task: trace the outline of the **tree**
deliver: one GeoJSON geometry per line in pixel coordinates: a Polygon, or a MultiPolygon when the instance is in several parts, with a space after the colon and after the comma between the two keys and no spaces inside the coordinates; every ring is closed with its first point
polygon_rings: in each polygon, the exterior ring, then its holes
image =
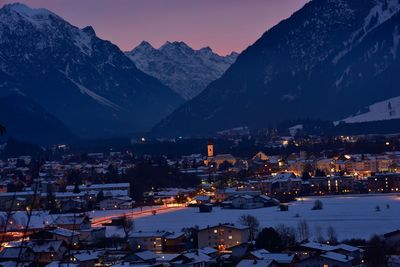
{"type": "Polygon", "coordinates": [[[6,128],[2,125],[0,123],[0,136],[4,135],[6,132],[6,128]]]}
{"type": "Polygon", "coordinates": [[[321,210],[323,209],[323,205],[322,201],[318,200],[317,199],[314,203],[314,205],[312,209],[313,210],[321,210]]]}
{"type": "Polygon", "coordinates": [[[298,222],[298,233],[299,239],[301,242],[309,239],[310,233],[309,227],[307,221],[303,219],[298,222]]]}
{"type": "Polygon", "coordinates": [[[367,266],[370,267],[383,267],[387,266],[388,258],[388,250],[385,244],[385,241],[380,237],[376,235],[374,235],[367,244],[367,247],[365,251],[364,258],[367,266]]]}
{"type": "Polygon", "coordinates": [[[79,188],[78,182],[76,182],[74,188],[73,193],[78,194],[81,192],[79,188]]]}
{"type": "Polygon", "coordinates": [[[239,219],[239,223],[248,227],[249,227],[250,234],[250,238],[251,242],[256,236],[259,230],[259,222],[257,218],[253,216],[248,214],[249,215],[242,215],[239,219]]]}
{"type": "Polygon", "coordinates": [[[135,225],[134,220],[126,215],[123,215],[121,218],[121,222],[120,226],[121,228],[124,232],[125,240],[128,241],[129,237],[129,233],[135,229],[135,225]]]}
{"type": "Polygon", "coordinates": [[[317,169],[315,171],[315,177],[322,177],[326,176],[326,174],[323,170],[317,169]]]}
{"type": "Polygon", "coordinates": [[[315,238],[316,242],[322,243],[326,242],[325,241],[324,237],[322,233],[322,229],[321,226],[317,225],[315,229],[315,238]]]}
{"type": "Polygon", "coordinates": [[[55,212],[57,209],[56,204],[56,200],[54,196],[51,184],[49,183],[47,186],[46,207],[46,209],[50,211],[51,212],[55,212]]]}
{"type": "Polygon", "coordinates": [[[291,227],[289,227],[283,224],[279,224],[275,229],[278,233],[281,239],[282,245],[284,248],[288,248],[294,246],[296,243],[296,236],[295,229],[291,227]]]}
{"type": "Polygon", "coordinates": [[[265,249],[271,252],[278,252],[282,250],[282,241],[280,236],[277,231],[273,228],[271,227],[267,227],[262,230],[257,236],[255,244],[256,248],[261,249],[265,249]]]}
{"type": "Polygon", "coordinates": [[[329,243],[334,245],[338,243],[337,233],[336,233],[335,229],[331,226],[330,225],[327,229],[327,235],[329,243]]]}
{"type": "Polygon", "coordinates": [[[105,199],[104,193],[103,190],[100,190],[96,197],[96,202],[98,203],[103,200],[105,199]]]}
{"type": "Polygon", "coordinates": [[[182,231],[189,242],[190,244],[190,248],[197,248],[198,244],[198,237],[199,227],[197,226],[193,226],[195,227],[183,228],[182,231]]]}

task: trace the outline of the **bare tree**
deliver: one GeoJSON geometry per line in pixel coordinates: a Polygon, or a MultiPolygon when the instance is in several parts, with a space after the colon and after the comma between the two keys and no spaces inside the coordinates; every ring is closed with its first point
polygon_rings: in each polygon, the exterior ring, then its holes
{"type": "Polygon", "coordinates": [[[323,243],[325,242],[324,236],[323,235],[321,226],[317,225],[315,228],[315,238],[316,242],[323,243]]]}
{"type": "Polygon", "coordinates": [[[247,214],[248,215],[243,215],[238,219],[239,223],[248,227],[249,227],[250,235],[250,240],[254,240],[256,236],[259,231],[259,226],[260,226],[259,222],[257,218],[251,215],[247,214]]]}
{"type": "Polygon", "coordinates": [[[298,231],[299,239],[301,242],[309,239],[310,235],[309,225],[308,225],[307,221],[303,219],[298,222],[298,231]]]}
{"type": "Polygon", "coordinates": [[[331,244],[335,244],[338,243],[338,239],[337,234],[335,230],[332,226],[329,226],[327,229],[327,234],[328,240],[331,244]]]}
{"type": "Polygon", "coordinates": [[[278,233],[281,239],[282,243],[282,245],[286,248],[288,248],[294,246],[296,243],[296,235],[295,230],[293,227],[289,227],[283,224],[279,224],[275,229],[278,233]]]}
{"type": "Polygon", "coordinates": [[[124,232],[125,240],[128,241],[129,235],[129,233],[135,229],[135,224],[133,219],[129,217],[126,214],[121,217],[121,222],[120,226],[124,232]]]}

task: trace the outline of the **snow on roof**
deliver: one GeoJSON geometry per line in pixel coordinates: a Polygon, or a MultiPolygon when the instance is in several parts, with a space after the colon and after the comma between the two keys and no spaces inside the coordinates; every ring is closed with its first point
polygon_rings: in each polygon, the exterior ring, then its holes
{"type": "Polygon", "coordinates": [[[363,251],[363,250],[357,247],[348,245],[346,244],[338,244],[340,245],[336,245],[335,248],[337,249],[341,249],[349,252],[362,251],[363,251]]]}
{"type": "Polygon", "coordinates": [[[18,258],[20,254],[20,250],[22,249],[21,255],[25,254],[26,252],[30,250],[30,248],[26,247],[21,248],[19,247],[5,247],[0,253],[0,258],[3,259],[11,259],[18,258]]]}
{"type": "Polygon", "coordinates": [[[146,251],[139,252],[135,253],[136,256],[145,261],[155,259],[157,258],[157,255],[151,251],[146,250],[146,251]]]}
{"type": "Polygon", "coordinates": [[[10,261],[3,261],[5,262],[1,262],[1,266],[4,267],[23,267],[31,265],[31,263],[26,263],[28,262],[22,263],[24,262],[10,261]]]}
{"type": "Polygon", "coordinates": [[[199,252],[203,253],[208,255],[211,254],[218,252],[219,251],[211,247],[205,247],[203,248],[198,249],[199,252]]]}
{"type": "Polygon", "coordinates": [[[333,260],[343,262],[348,262],[353,260],[355,258],[345,255],[334,252],[327,252],[323,254],[321,254],[321,258],[322,257],[333,260]]]}
{"type": "Polygon", "coordinates": [[[53,252],[59,250],[59,248],[63,245],[63,241],[61,240],[48,240],[50,241],[40,242],[28,242],[27,245],[32,248],[32,250],[36,253],[53,252]]]}
{"type": "Polygon", "coordinates": [[[239,224],[237,225],[230,223],[226,223],[224,224],[220,224],[212,226],[209,226],[199,229],[199,231],[215,228],[222,227],[226,227],[240,230],[244,230],[250,228],[247,226],[239,224]]]}
{"type": "Polygon", "coordinates": [[[135,238],[153,237],[162,237],[167,235],[169,233],[165,231],[146,232],[144,232],[140,231],[138,232],[134,232],[129,235],[130,237],[135,238]]]}
{"type": "Polygon", "coordinates": [[[266,267],[270,266],[273,262],[273,260],[255,260],[243,259],[245,260],[241,260],[236,266],[237,267],[266,267]]]}
{"type": "Polygon", "coordinates": [[[59,215],[53,222],[53,224],[57,224],[61,225],[66,224],[73,224],[78,225],[83,223],[86,217],[82,216],[64,215],[59,215]]]}
{"type": "Polygon", "coordinates": [[[195,195],[195,200],[202,201],[206,201],[210,199],[210,196],[198,195],[196,197],[195,195]]]}
{"type": "Polygon", "coordinates": [[[286,264],[291,263],[294,259],[295,254],[283,253],[265,253],[267,254],[262,254],[262,258],[260,259],[269,260],[273,260],[280,264],[286,264]]]}
{"type": "Polygon", "coordinates": [[[257,258],[258,259],[263,259],[263,255],[266,254],[270,253],[270,252],[264,249],[258,249],[260,250],[256,250],[249,253],[251,254],[257,258]]]}
{"type": "Polygon", "coordinates": [[[76,236],[80,234],[78,232],[67,229],[61,228],[56,228],[56,229],[48,231],[50,233],[63,236],[68,237],[76,236]]]}
{"type": "MultiPolygon", "coordinates": [[[[107,184],[103,184],[79,185],[79,189],[82,190],[87,190],[104,189],[123,188],[129,188],[130,184],[131,183],[109,183],[107,184]]],[[[74,190],[75,186],[73,185],[69,185],[65,188],[68,190],[74,190]]]]}
{"type": "Polygon", "coordinates": [[[182,254],[185,257],[191,260],[192,262],[191,261],[192,265],[194,263],[203,262],[207,262],[212,258],[207,255],[203,253],[199,252],[190,252],[182,254]]]}
{"type": "Polygon", "coordinates": [[[157,261],[166,262],[172,261],[173,259],[177,258],[180,254],[161,253],[157,253],[156,256],[157,254],[157,261]]]}
{"type": "Polygon", "coordinates": [[[81,262],[85,261],[89,261],[96,260],[98,259],[100,252],[101,251],[92,251],[89,250],[85,251],[77,251],[73,253],[74,258],[81,262]]]}
{"type": "Polygon", "coordinates": [[[58,261],[54,261],[50,263],[44,266],[47,267],[76,267],[80,266],[78,264],[70,263],[62,263],[58,261]]]}
{"type": "Polygon", "coordinates": [[[309,242],[307,243],[301,244],[302,247],[304,247],[317,250],[326,251],[332,251],[336,249],[336,248],[337,247],[315,242],[309,242]]]}

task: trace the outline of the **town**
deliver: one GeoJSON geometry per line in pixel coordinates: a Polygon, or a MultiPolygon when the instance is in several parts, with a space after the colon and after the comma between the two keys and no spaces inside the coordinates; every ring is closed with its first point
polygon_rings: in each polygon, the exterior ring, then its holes
{"type": "MultiPolygon", "coordinates": [[[[324,227],[311,225],[308,221],[309,217],[300,215],[306,207],[315,212],[327,210],[330,203],[340,196],[359,196],[377,200],[382,196],[390,196],[387,201],[370,207],[371,213],[380,214],[397,211],[400,201],[400,151],[393,150],[389,142],[394,142],[393,136],[389,141],[384,141],[382,153],[351,153],[337,149],[329,156],[303,151],[272,155],[260,151],[247,158],[218,152],[218,146],[211,139],[203,143],[202,154],[190,154],[176,158],[148,155],[136,156],[131,152],[100,152],[80,154],[58,153],[58,159],[39,160],[27,155],[1,160],[0,209],[2,246],[0,256],[2,266],[15,261],[26,267],[36,263],[42,266],[236,266],[358,266],[398,266],[400,259],[400,227],[398,218],[385,229],[372,229],[364,236],[346,236],[334,222],[324,227]],[[264,225],[257,212],[269,210],[287,214],[301,207],[300,212],[294,211],[295,224],[264,225]],[[170,214],[175,217],[170,228],[163,220],[170,214]],[[210,219],[203,225],[193,217],[198,215],[210,219]],[[223,218],[230,211],[237,215],[234,221],[223,218]]],[[[298,139],[285,137],[273,142],[274,147],[302,147],[298,139]]],[[[345,142],[355,143],[358,137],[338,137],[345,142]]]]}

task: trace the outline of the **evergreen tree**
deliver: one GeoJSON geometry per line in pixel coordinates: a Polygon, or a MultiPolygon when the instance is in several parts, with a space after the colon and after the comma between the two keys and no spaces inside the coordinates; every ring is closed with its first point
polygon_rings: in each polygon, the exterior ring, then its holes
{"type": "Polygon", "coordinates": [[[81,192],[79,188],[78,182],[76,182],[75,185],[73,192],[73,193],[77,194],[81,192]]]}
{"type": "Polygon", "coordinates": [[[4,135],[6,132],[6,128],[2,125],[0,123],[0,136],[4,135]]]}
{"type": "Polygon", "coordinates": [[[267,227],[262,230],[257,237],[256,240],[255,246],[259,249],[265,249],[271,252],[280,252],[282,249],[282,241],[280,236],[277,231],[273,228],[271,227],[267,227]]]}

